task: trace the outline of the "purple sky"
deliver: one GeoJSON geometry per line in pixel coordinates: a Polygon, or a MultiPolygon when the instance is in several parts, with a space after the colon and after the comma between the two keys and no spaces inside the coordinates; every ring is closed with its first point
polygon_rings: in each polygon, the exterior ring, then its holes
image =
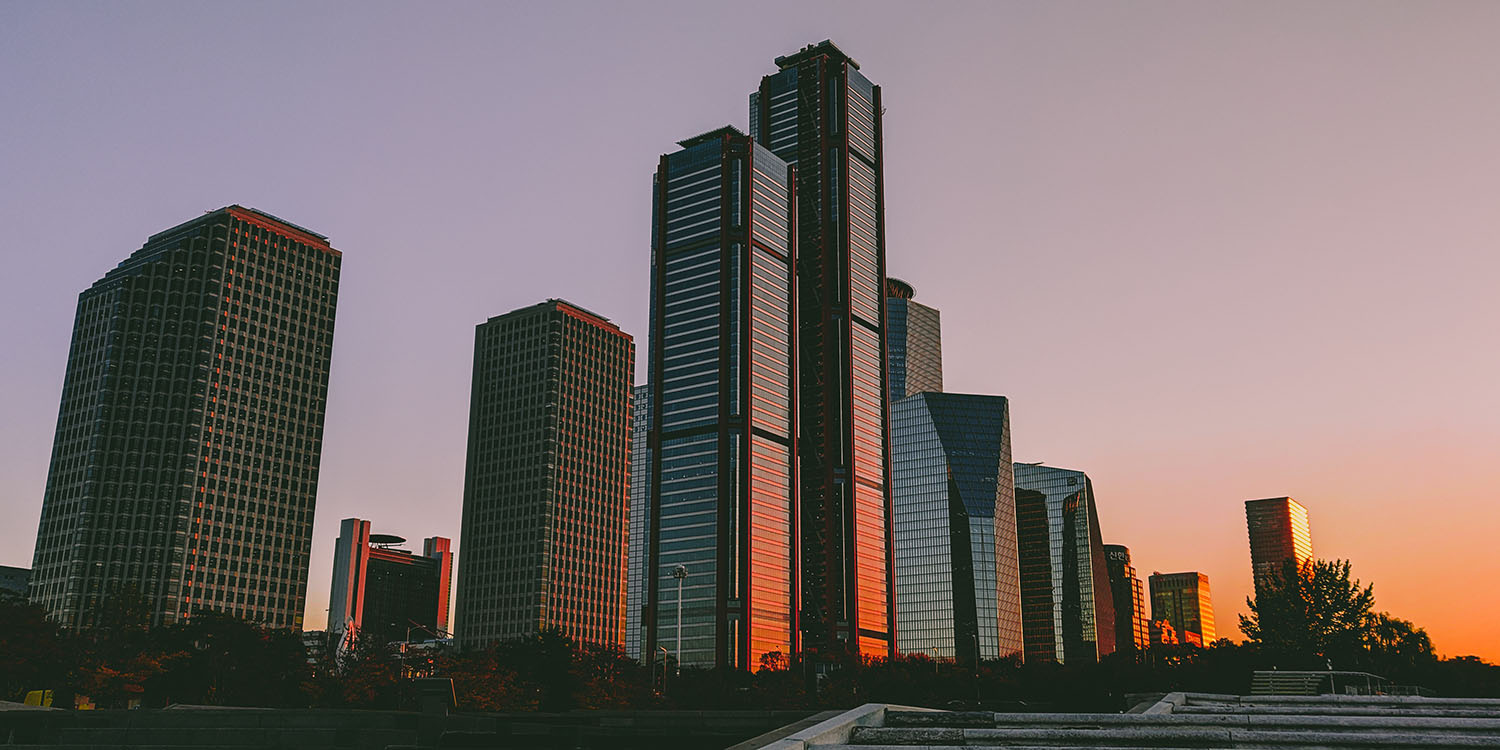
{"type": "Polygon", "coordinates": [[[1011,396],[1016,459],[1087,470],[1094,479],[1105,542],[1129,545],[1140,573],[1200,570],[1210,575],[1221,632],[1231,635],[1250,583],[1242,500],[1291,494],[1309,508],[1317,556],[1353,559],[1356,576],[1376,583],[1377,607],[1426,626],[1440,652],[1500,659],[1500,554],[1500,390],[1500,146],[1500,4],[1475,2],[787,3],[11,3],[0,3],[0,319],[0,563],[29,567],[77,294],[158,231],[230,202],[256,207],[327,234],[345,254],[309,594],[309,627],[322,625],[339,518],[358,516],[405,537],[458,536],[474,324],[546,297],[562,297],[608,316],[645,343],[651,171],[676,140],[728,123],[745,127],[748,95],[777,56],[831,37],[884,89],[888,267],[943,313],[948,390],[1011,396]]]}

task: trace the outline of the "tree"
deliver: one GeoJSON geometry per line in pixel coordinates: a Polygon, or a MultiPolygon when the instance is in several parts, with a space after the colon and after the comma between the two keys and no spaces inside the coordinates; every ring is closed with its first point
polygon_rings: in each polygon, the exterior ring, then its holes
{"type": "Polygon", "coordinates": [[[1426,668],[1437,660],[1430,638],[1424,630],[1405,620],[1394,617],[1381,611],[1370,616],[1370,628],[1367,645],[1370,654],[1372,670],[1396,680],[1413,679],[1419,670],[1426,668]]]}
{"type": "Polygon", "coordinates": [[[63,690],[78,667],[78,648],[56,625],[48,620],[44,609],[17,596],[0,591],[0,700],[19,700],[30,690],[63,690]]]}
{"type": "Polygon", "coordinates": [[[1263,654],[1287,666],[1323,668],[1331,664],[1348,667],[1363,656],[1370,638],[1372,625],[1371,611],[1374,601],[1372,584],[1361,587],[1359,580],[1351,578],[1348,560],[1309,560],[1299,567],[1294,561],[1287,561],[1281,570],[1261,580],[1254,599],[1246,599],[1251,613],[1240,617],[1240,626],[1250,642],[1258,646],[1263,654]]]}

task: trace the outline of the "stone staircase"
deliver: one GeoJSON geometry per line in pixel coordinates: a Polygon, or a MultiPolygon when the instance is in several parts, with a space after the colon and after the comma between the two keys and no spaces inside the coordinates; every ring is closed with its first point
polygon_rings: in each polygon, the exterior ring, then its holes
{"type": "Polygon", "coordinates": [[[1256,748],[1283,750],[1378,748],[1385,750],[1445,750],[1449,748],[1500,748],[1500,699],[1452,699],[1374,696],[1237,696],[1173,693],[1137,713],[1096,714],[957,712],[904,709],[871,704],[763,746],[767,750],[884,750],[919,747],[934,750],[965,747],[1040,749],[1121,750],[1127,748],[1256,748]]]}

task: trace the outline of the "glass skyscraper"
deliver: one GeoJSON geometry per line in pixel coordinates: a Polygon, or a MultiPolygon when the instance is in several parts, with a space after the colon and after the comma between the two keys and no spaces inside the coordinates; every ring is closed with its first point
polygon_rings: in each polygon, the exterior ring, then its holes
{"type": "Polygon", "coordinates": [[[145,599],[152,624],[173,624],[202,611],[220,611],[273,627],[298,628],[302,625],[341,258],[327,238],[256,210],[234,205],[207,213],[156,235],[80,295],[30,578],[30,597],[64,628],[95,626],[103,602],[112,595],[132,591],[145,599]]]}
{"type": "Polygon", "coordinates": [[[892,278],[886,278],[887,341],[888,383],[891,403],[912,394],[924,392],[939,392],[943,391],[940,314],[938,310],[913,301],[914,289],[909,283],[892,278]]]}
{"type": "Polygon", "coordinates": [[[1307,510],[1290,496],[1246,501],[1245,506],[1254,580],[1257,590],[1267,575],[1280,574],[1286,561],[1294,561],[1299,567],[1313,557],[1312,546],[1307,510]]]}
{"type": "Polygon", "coordinates": [[[1181,642],[1202,646],[1210,643],[1217,638],[1208,577],[1198,571],[1166,574],[1154,573],[1148,578],[1151,599],[1152,621],[1168,621],[1174,627],[1181,642]]]}
{"type": "Polygon", "coordinates": [[[796,554],[797,527],[794,316],[795,220],[793,176],[786,162],[731,126],[679,142],[682,150],[663,156],[655,178],[649,375],[651,420],[648,444],[651,546],[644,566],[646,658],[654,660],[663,646],[685,665],[754,669],[768,652],[789,655],[798,651],[796,554]]]}
{"type": "Polygon", "coordinates": [[[624,642],[627,547],[628,463],[634,347],[630,336],[605,319],[562,300],[549,301],[492,318],[476,327],[468,445],[462,518],[460,571],[455,638],[461,647],[483,646],[497,640],[532,635],[544,628],[556,628],[578,641],[618,646],[624,642]]]}
{"type": "Polygon", "coordinates": [[[1103,545],[1110,579],[1115,617],[1116,650],[1122,652],[1133,651],[1137,652],[1146,648],[1149,641],[1143,584],[1132,564],[1128,547],[1121,545],[1103,545]]]}
{"type": "Polygon", "coordinates": [[[1019,462],[1014,465],[1026,660],[1077,663],[1097,660],[1115,650],[1115,612],[1091,482],[1084,472],[1019,462]]]}
{"type": "Polygon", "coordinates": [[[648,436],[650,428],[650,385],[638,385],[633,389],[632,410],[632,434],[630,451],[629,546],[627,569],[626,625],[624,646],[627,656],[638,661],[643,659],[642,609],[645,602],[645,590],[644,577],[647,573],[646,565],[650,544],[650,457],[648,436]]]}
{"type": "Polygon", "coordinates": [[[894,653],[892,554],[885,349],[884,250],[881,90],[860,73],[858,64],[826,40],[775,60],[780,72],[764,77],[750,100],[751,136],[796,169],[797,252],[799,257],[796,290],[801,474],[802,616],[807,648],[816,651],[851,651],[880,658],[894,653]]]}
{"type": "Polygon", "coordinates": [[[1008,406],[1005,397],[927,392],[906,397],[892,406],[892,483],[895,506],[894,526],[899,650],[972,664],[976,655],[985,660],[1020,654],[1023,644],[1008,406]]]}

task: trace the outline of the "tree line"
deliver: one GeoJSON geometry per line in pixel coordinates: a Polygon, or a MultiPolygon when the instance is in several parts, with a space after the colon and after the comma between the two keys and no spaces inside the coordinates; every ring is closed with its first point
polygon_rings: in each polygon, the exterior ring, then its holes
{"type": "Polygon", "coordinates": [[[1352,578],[1348,561],[1312,561],[1300,567],[1291,565],[1264,580],[1240,624],[1248,640],[1240,645],[1223,638],[1206,646],[1158,645],[1139,653],[1115,653],[1089,664],[1023,663],[1014,657],[967,666],[918,654],[868,661],[841,654],[809,655],[808,660],[769,653],[755,672],[641,666],[618,648],[576,643],[556,630],[467,651],[362,640],[348,650],[307,651],[298,632],[259,627],[225,615],[203,612],[184,624],[149,628],[140,597],[115,596],[106,605],[99,627],[85,633],[66,633],[47,620],[42,609],[19,598],[0,598],[0,700],[21,700],[29,690],[53,690],[53,705],[70,706],[79,695],[101,708],[179,704],[238,706],[399,709],[412,707],[412,676],[452,677],[460,711],[563,711],[579,709],[844,709],[868,702],[995,710],[1113,711],[1125,709],[1128,694],[1183,690],[1246,695],[1253,670],[1274,669],[1365,671],[1451,697],[1500,697],[1500,668],[1472,656],[1439,659],[1426,633],[1410,622],[1374,610],[1373,588],[1352,578]]]}

